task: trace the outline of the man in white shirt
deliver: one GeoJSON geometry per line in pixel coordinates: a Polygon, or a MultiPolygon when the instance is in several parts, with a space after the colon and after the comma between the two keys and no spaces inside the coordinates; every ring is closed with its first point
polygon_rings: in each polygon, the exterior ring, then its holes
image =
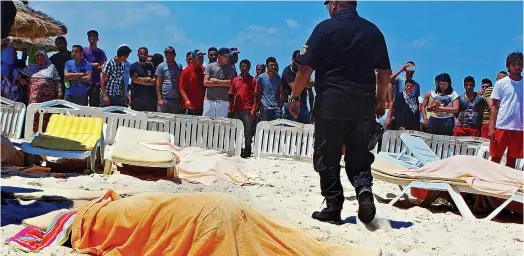
{"type": "Polygon", "coordinates": [[[489,132],[490,144],[490,155],[493,162],[500,162],[506,150],[506,167],[515,168],[516,159],[524,157],[523,150],[523,132],[524,128],[523,121],[523,83],[522,79],[523,59],[523,54],[519,52],[515,52],[508,55],[506,61],[506,65],[510,75],[497,81],[493,89],[491,96],[492,104],[491,108],[489,132]]]}

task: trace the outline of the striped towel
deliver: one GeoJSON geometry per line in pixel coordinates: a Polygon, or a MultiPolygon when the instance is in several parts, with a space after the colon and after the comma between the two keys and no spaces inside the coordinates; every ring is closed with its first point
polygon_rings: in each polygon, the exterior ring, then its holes
{"type": "Polygon", "coordinates": [[[25,252],[38,252],[47,247],[63,245],[68,239],[71,234],[72,227],[74,219],[77,213],[76,209],[75,211],[66,211],[59,214],[54,218],[47,231],[43,231],[35,226],[30,226],[26,227],[15,235],[4,242],[8,244],[25,252]]]}

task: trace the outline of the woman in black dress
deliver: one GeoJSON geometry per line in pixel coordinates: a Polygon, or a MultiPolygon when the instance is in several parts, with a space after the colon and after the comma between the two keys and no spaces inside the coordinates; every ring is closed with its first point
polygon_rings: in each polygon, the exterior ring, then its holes
{"type": "Polygon", "coordinates": [[[420,118],[419,103],[418,98],[415,94],[415,82],[411,79],[407,79],[405,83],[403,94],[400,96],[395,97],[394,104],[395,108],[395,112],[393,113],[394,119],[394,125],[395,129],[400,130],[414,130],[419,131],[420,127],[420,118]]]}

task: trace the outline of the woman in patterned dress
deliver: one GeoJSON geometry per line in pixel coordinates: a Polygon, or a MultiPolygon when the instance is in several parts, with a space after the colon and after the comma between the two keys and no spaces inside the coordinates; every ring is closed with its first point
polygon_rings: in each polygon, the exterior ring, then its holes
{"type": "MultiPolygon", "coordinates": [[[[59,74],[54,65],[53,65],[44,51],[39,51],[36,56],[36,64],[32,64],[20,71],[19,82],[28,87],[28,95],[27,104],[40,103],[57,99],[61,99],[63,94],[59,74]]],[[[43,131],[45,132],[49,118],[49,115],[44,115],[43,131]]],[[[38,129],[38,114],[35,118],[35,120],[33,129],[35,133],[38,129]]]]}

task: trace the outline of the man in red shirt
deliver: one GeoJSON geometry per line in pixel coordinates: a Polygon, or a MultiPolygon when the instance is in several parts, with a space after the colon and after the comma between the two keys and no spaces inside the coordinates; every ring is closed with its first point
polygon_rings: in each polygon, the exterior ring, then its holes
{"type": "Polygon", "coordinates": [[[203,103],[205,94],[204,77],[204,69],[202,65],[203,56],[206,54],[197,49],[191,52],[191,63],[181,72],[179,86],[179,91],[182,98],[182,107],[186,110],[186,114],[190,115],[194,115],[201,116],[203,113],[203,103]]]}
{"type": "Polygon", "coordinates": [[[240,62],[240,75],[233,79],[229,92],[230,105],[229,103],[229,112],[232,113],[233,118],[241,120],[244,126],[245,146],[241,153],[241,157],[246,158],[251,156],[252,132],[252,127],[258,106],[257,99],[257,95],[259,92],[256,78],[252,77],[249,73],[252,64],[246,58],[240,62]]]}

